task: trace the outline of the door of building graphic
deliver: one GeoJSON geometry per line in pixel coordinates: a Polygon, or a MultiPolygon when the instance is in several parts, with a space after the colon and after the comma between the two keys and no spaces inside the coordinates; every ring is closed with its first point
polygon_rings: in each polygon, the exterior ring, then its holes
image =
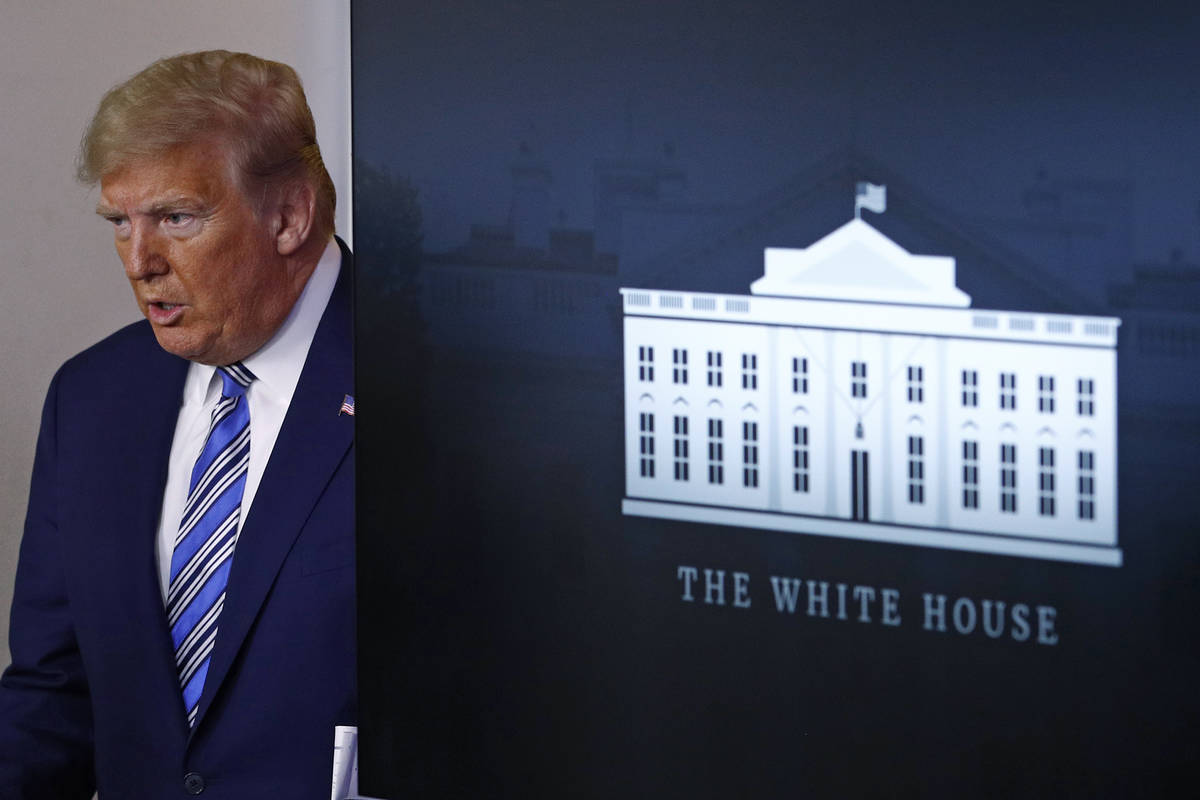
{"type": "Polygon", "coordinates": [[[851,471],[851,499],[852,519],[864,521],[869,521],[868,451],[862,450],[852,450],[851,471]]]}

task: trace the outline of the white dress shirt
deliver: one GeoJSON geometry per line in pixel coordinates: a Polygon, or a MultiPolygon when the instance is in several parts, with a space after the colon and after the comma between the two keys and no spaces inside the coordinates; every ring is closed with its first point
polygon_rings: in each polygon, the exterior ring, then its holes
{"type": "MultiPolygon", "coordinates": [[[[239,528],[247,517],[299,379],[314,335],[331,295],[340,270],[341,256],[337,243],[331,239],[299,298],[281,327],[264,346],[241,362],[256,376],[246,393],[250,414],[250,450],[247,477],[241,504],[239,528]]],[[[187,497],[191,472],[207,436],[212,412],[220,397],[222,384],[215,367],[192,362],[187,373],[168,463],[168,475],[162,502],[157,538],[157,555],[161,590],[165,601],[169,585],[170,565],[176,536],[187,497]]]]}

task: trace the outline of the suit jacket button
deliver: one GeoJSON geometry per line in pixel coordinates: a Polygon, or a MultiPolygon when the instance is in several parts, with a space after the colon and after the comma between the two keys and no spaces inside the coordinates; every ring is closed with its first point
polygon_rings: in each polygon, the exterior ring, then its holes
{"type": "Polygon", "coordinates": [[[205,782],[203,778],[199,773],[194,772],[190,772],[185,775],[183,780],[185,791],[191,795],[199,795],[205,790],[205,782]]]}

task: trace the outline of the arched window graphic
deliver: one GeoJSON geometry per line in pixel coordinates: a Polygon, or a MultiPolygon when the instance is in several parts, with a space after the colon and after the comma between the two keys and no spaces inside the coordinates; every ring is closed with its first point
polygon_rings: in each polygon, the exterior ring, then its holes
{"type": "Polygon", "coordinates": [[[960,438],[961,482],[962,486],[960,500],[963,509],[978,511],[980,506],[980,491],[979,428],[977,424],[972,421],[967,421],[960,428],[960,438]]]}
{"type": "Polygon", "coordinates": [[[644,478],[655,478],[655,415],[653,411],[641,411],[639,415],[639,464],[640,476],[644,478]]]}
{"type": "Polygon", "coordinates": [[[1058,457],[1054,431],[1048,427],[1043,427],[1037,433],[1038,461],[1038,514],[1042,517],[1055,517],[1057,509],[1056,462],[1058,457]]]}
{"type": "Polygon", "coordinates": [[[689,405],[685,397],[679,396],[672,402],[672,473],[674,481],[681,481],[685,482],[690,480],[690,455],[689,432],[690,424],[689,405]]]}
{"type": "Polygon", "coordinates": [[[706,444],[707,480],[710,485],[720,486],[725,484],[725,447],[725,423],[723,413],[723,405],[718,399],[712,399],[707,403],[706,424],[706,444]]]}
{"type": "Polygon", "coordinates": [[[760,486],[760,436],[758,416],[758,409],[751,403],[746,403],[741,410],[742,476],[742,484],[743,488],[754,490],[760,486]]]}
{"type": "Polygon", "coordinates": [[[1076,490],[1077,494],[1076,513],[1077,519],[1081,521],[1094,521],[1096,517],[1096,479],[1097,461],[1094,432],[1090,429],[1080,429],[1076,437],[1075,467],[1076,475],[1076,490]]]}
{"type": "Polygon", "coordinates": [[[1001,513],[1014,514],[1018,513],[1017,496],[1018,471],[1017,466],[1017,427],[1011,423],[1006,423],[1000,427],[999,459],[1000,463],[999,478],[999,509],[1001,513]]]}
{"type": "Polygon", "coordinates": [[[905,446],[907,469],[906,473],[907,487],[907,502],[911,505],[925,505],[926,472],[924,423],[920,416],[914,415],[909,418],[907,425],[905,446]]]}
{"type": "Polygon", "coordinates": [[[808,494],[811,489],[811,450],[809,416],[807,409],[803,406],[798,406],[793,409],[792,418],[791,442],[792,458],[792,492],[799,494],[808,494]]]}
{"type": "Polygon", "coordinates": [[[656,404],[654,396],[647,392],[638,395],[638,474],[643,478],[652,479],[656,477],[656,417],[655,410],[656,404]]]}

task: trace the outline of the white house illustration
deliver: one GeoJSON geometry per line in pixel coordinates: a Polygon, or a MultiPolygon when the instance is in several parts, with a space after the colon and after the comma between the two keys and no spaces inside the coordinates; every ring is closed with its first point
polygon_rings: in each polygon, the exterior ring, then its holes
{"type": "Polygon", "coordinates": [[[751,296],[624,288],[625,514],[1115,566],[1123,560],[1117,541],[1116,426],[1116,348],[1119,319],[971,309],[969,296],[956,287],[954,257],[912,255],[861,219],[854,219],[805,249],[766,249],[764,275],[751,285],[751,296]]]}

